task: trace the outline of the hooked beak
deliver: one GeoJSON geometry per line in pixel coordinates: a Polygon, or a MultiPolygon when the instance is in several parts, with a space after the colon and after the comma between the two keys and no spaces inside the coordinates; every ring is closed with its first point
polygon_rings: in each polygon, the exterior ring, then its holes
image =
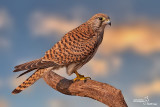
{"type": "Polygon", "coordinates": [[[106,23],[111,26],[111,22],[110,20],[106,23]]]}
{"type": "Polygon", "coordinates": [[[106,20],[105,18],[106,24],[111,26],[111,21],[109,16],[106,20]]]}
{"type": "Polygon", "coordinates": [[[111,26],[111,21],[107,24],[111,26]]]}

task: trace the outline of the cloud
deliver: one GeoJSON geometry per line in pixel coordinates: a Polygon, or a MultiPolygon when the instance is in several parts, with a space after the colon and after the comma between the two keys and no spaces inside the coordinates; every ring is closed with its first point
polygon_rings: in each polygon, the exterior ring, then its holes
{"type": "Polygon", "coordinates": [[[12,21],[10,16],[7,11],[8,10],[2,9],[0,9],[0,29],[7,29],[11,27],[12,25],[12,21]]]}
{"type": "Polygon", "coordinates": [[[113,55],[113,57],[112,55],[108,61],[109,62],[111,66],[110,65],[110,69],[112,69],[112,71],[118,71],[121,67],[123,63],[122,58],[119,56],[117,56],[113,55]]]}
{"type": "Polygon", "coordinates": [[[151,68],[150,73],[149,75],[155,78],[156,77],[160,76],[160,71],[159,73],[160,69],[160,56],[158,55],[159,56],[154,55],[156,56],[152,58],[153,62],[152,60],[153,63],[151,64],[153,64],[151,68]]]}
{"type": "Polygon", "coordinates": [[[9,102],[6,100],[2,98],[0,98],[0,107],[9,107],[9,102]]]}
{"type": "Polygon", "coordinates": [[[137,24],[130,26],[124,25],[110,28],[110,29],[105,30],[104,37],[104,39],[102,45],[100,49],[101,54],[106,55],[111,54],[117,52],[122,52],[127,50],[131,50],[139,54],[146,55],[146,54],[150,54],[155,52],[159,52],[160,50],[160,31],[158,30],[158,26],[160,26],[160,24],[156,26],[156,23],[155,25],[143,24],[145,23],[138,24],[137,22],[137,24]]]}
{"type": "Polygon", "coordinates": [[[56,33],[60,34],[64,34],[76,27],[80,24],[80,22],[76,20],[72,19],[74,20],[68,20],[63,17],[64,16],[60,16],[53,14],[49,14],[41,12],[35,12],[31,17],[30,21],[31,33],[32,31],[33,35],[42,36],[46,35],[44,36],[50,35],[56,32],[56,33]]]}
{"type": "Polygon", "coordinates": [[[55,99],[47,101],[47,107],[69,107],[69,104],[71,106],[66,100],[60,99],[55,99]]]}
{"type": "Polygon", "coordinates": [[[107,74],[108,72],[108,65],[107,67],[108,64],[106,63],[108,62],[102,59],[95,58],[91,60],[87,65],[87,68],[88,66],[91,72],[92,73],[97,76],[99,76],[102,75],[100,76],[107,74]]]}
{"type": "Polygon", "coordinates": [[[150,83],[147,84],[143,83],[136,85],[133,87],[132,91],[134,95],[139,97],[150,96],[160,94],[160,80],[158,79],[156,79],[150,83]]]}
{"type": "Polygon", "coordinates": [[[13,22],[11,17],[7,11],[8,10],[4,9],[0,8],[0,48],[1,50],[4,49],[2,50],[7,49],[11,46],[11,43],[9,39],[7,38],[8,34],[12,27],[13,22]]]}
{"type": "MultiPolygon", "coordinates": [[[[8,81],[10,85],[10,87],[12,90],[16,88],[18,87],[16,86],[18,86],[25,81],[28,77],[27,75],[23,75],[23,76],[19,78],[15,78],[18,76],[13,75],[15,76],[10,77],[10,81],[8,81]]],[[[24,92],[29,92],[34,88],[32,87],[28,87],[30,88],[26,88],[24,92]]]]}
{"type": "Polygon", "coordinates": [[[19,85],[24,81],[27,79],[27,75],[25,75],[19,78],[16,78],[16,76],[11,77],[10,82],[11,88],[15,88],[19,85]]]}
{"type": "Polygon", "coordinates": [[[160,94],[160,81],[159,77],[160,71],[159,73],[160,69],[160,61],[159,57],[156,56],[152,58],[153,61],[152,66],[149,70],[149,75],[148,73],[149,77],[147,78],[152,78],[153,80],[153,78],[155,79],[150,82],[142,83],[137,84],[132,87],[132,92],[134,95],[139,97],[152,96],[159,94],[160,94]]]}
{"type": "Polygon", "coordinates": [[[117,73],[120,69],[123,63],[122,59],[118,56],[112,56],[109,58],[103,58],[103,59],[99,57],[95,56],[92,60],[87,63],[86,66],[82,67],[83,68],[82,71],[84,71],[84,74],[88,75],[88,73],[85,72],[89,72],[89,75],[90,74],[95,77],[100,77],[110,75],[110,73],[117,73]]]}

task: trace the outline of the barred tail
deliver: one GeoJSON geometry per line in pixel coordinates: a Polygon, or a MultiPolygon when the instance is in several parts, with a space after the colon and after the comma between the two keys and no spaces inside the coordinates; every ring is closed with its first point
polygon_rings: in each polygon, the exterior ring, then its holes
{"type": "Polygon", "coordinates": [[[15,89],[12,91],[12,94],[17,94],[24,90],[25,89],[33,84],[39,79],[41,78],[46,70],[47,69],[39,69],[35,72],[25,81],[15,89]]]}

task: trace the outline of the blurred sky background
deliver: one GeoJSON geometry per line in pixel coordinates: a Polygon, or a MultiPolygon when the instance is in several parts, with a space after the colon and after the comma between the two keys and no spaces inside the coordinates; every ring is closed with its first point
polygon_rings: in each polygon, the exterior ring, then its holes
{"type": "MultiPolygon", "coordinates": [[[[104,39],[95,57],[81,69],[79,71],[80,73],[90,77],[94,80],[107,83],[112,85],[119,89],[121,89],[125,99],[129,107],[146,107],[141,103],[137,103],[133,102],[133,99],[143,98],[148,96],[151,103],[157,103],[157,107],[160,107],[160,0],[78,0],[28,0],[0,0],[0,107],[105,107],[105,105],[94,100],[88,98],[64,95],[52,89],[41,79],[32,86],[21,93],[17,95],[12,95],[11,91],[15,88],[31,74],[28,74],[18,79],[15,78],[20,73],[13,73],[14,66],[21,63],[42,57],[46,51],[52,47],[64,34],[86,21],[92,16],[97,13],[103,13],[107,14],[111,17],[112,25],[110,28],[105,29],[104,39]]],[[[68,77],[65,72],[65,68],[55,72],[70,79],[75,78],[75,75],[68,77]]]]}

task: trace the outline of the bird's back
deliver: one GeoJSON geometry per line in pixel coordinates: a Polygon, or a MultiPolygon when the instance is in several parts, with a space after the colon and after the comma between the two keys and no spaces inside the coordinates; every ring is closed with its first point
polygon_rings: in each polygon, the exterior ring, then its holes
{"type": "Polygon", "coordinates": [[[67,65],[73,62],[80,62],[84,60],[88,56],[94,52],[96,46],[98,41],[97,41],[98,39],[91,27],[86,23],[83,24],[69,32],[58,42],[49,50],[48,50],[43,58],[43,60],[48,61],[52,61],[57,64],[62,65],[67,65]]]}

